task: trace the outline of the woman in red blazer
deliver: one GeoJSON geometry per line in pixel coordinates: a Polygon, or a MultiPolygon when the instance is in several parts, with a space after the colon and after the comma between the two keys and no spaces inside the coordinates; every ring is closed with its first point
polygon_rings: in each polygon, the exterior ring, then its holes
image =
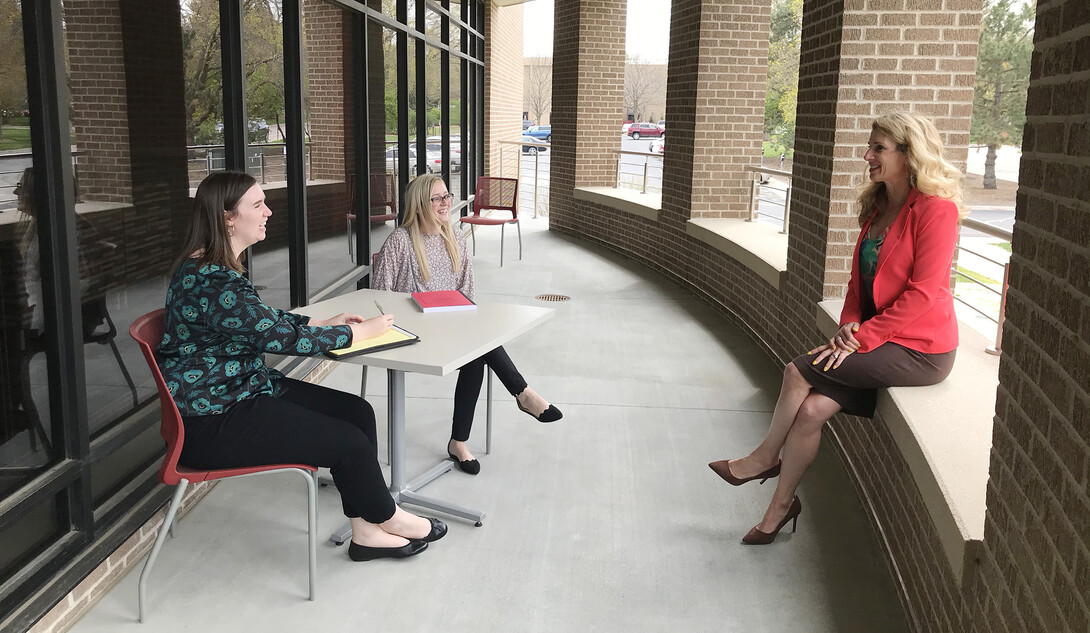
{"type": "Polygon", "coordinates": [[[764,441],[745,458],[712,462],[709,466],[727,482],[737,486],[755,479],[779,478],[774,496],[760,523],[744,535],[743,544],[771,544],[780,529],[800,515],[802,506],[795,492],[802,475],[816,456],[824,423],[837,412],[873,417],[878,387],[931,385],[942,381],[952,368],[959,335],[949,280],[959,221],[961,173],[943,158],[943,144],[932,121],[912,114],[896,112],[882,116],[873,123],[866,154],[868,183],[859,196],[861,232],[853,256],[852,271],[838,332],[827,342],[788,364],[770,427],[764,441]]]}

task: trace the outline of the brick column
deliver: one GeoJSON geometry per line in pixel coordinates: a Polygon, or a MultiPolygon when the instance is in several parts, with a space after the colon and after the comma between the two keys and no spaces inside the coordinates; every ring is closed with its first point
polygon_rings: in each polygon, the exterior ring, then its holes
{"type": "Polygon", "coordinates": [[[804,11],[794,166],[794,196],[792,209],[789,258],[809,300],[843,296],[850,273],[851,257],[857,230],[855,199],[864,175],[862,156],[874,117],[892,110],[907,110],[932,117],[943,136],[948,155],[959,167],[965,164],[972,104],[981,0],[807,0],[804,11]]]}
{"type": "Polygon", "coordinates": [[[353,140],[352,125],[353,118],[351,98],[348,91],[352,83],[352,68],[344,53],[346,46],[350,48],[352,40],[351,24],[340,7],[320,0],[304,0],[306,61],[308,86],[311,179],[326,179],[343,181],[352,165],[351,149],[353,140]]]}
{"type": "Polygon", "coordinates": [[[485,140],[484,167],[483,175],[512,177],[516,174],[520,150],[518,145],[500,145],[498,141],[518,141],[521,137],[523,78],[523,9],[521,5],[502,7],[488,1],[485,16],[485,83],[484,88],[485,110],[484,136],[485,140]],[[502,171],[500,166],[501,146],[503,159],[502,171]]]}
{"type": "Polygon", "coordinates": [[[69,80],[77,149],[80,153],[77,170],[79,200],[124,203],[132,202],[132,190],[125,57],[121,15],[118,0],[67,0],[64,7],[69,63],[69,80]]]}
{"type": "Polygon", "coordinates": [[[1090,31],[1090,9],[1084,0],[1039,0],[1037,21],[1010,267],[1010,283],[991,460],[981,585],[974,607],[976,631],[1019,630],[1050,631],[1084,631],[1090,628],[1090,508],[1086,484],[1090,439],[1090,102],[1090,57],[1086,34],[1090,31]]]}
{"type": "Polygon", "coordinates": [[[748,213],[750,178],[744,170],[744,166],[759,163],[762,150],[764,106],[769,38],[770,3],[753,0],[674,0],[671,13],[671,40],[667,96],[668,132],[664,162],[663,208],[675,205],[688,217],[746,217],[748,213]]]}
{"type": "Polygon", "coordinates": [[[575,186],[616,186],[616,155],[612,152],[619,148],[619,124],[624,114],[625,17],[627,8],[625,0],[575,0],[556,4],[554,11],[554,38],[551,124],[553,133],[550,172],[550,226],[582,234],[585,220],[573,196],[575,186]]]}

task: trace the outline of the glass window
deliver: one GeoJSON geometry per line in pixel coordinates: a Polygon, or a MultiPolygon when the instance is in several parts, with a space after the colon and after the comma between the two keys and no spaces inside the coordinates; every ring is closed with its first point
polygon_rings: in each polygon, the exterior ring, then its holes
{"type": "MultiPolygon", "coordinates": [[[[370,245],[372,254],[378,251],[397,224],[400,193],[403,189],[398,187],[399,156],[397,145],[398,107],[397,103],[398,85],[396,58],[396,32],[373,21],[367,21],[368,63],[367,75],[369,106],[369,153],[368,166],[370,197],[369,211],[370,215],[369,229],[371,233],[370,245]]],[[[410,148],[409,161],[415,161],[415,151],[410,148]]],[[[370,264],[370,255],[368,260],[360,263],[370,264]]]]}

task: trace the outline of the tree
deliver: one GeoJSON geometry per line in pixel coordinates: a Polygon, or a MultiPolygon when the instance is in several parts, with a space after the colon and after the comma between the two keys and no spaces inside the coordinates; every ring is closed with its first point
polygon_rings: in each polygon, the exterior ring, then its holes
{"type": "Polygon", "coordinates": [[[997,189],[994,166],[998,145],[1009,144],[1020,145],[1026,118],[1025,110],[1033,45],[1032,41],[1036,6],[1035,0],[1015,8],[1015,0],[986,0],[981,23],[970,137],[970,142],[988,145],[983,182],[984,189],[997,189]]]}
{"type": "Polygon", "coordinates": [[[630,112],[636,121],[643,120],[645,109],[655,95],[665,95],[665,78],[662,72],[662,66],[646,63],[637,55],[633,55],[626,58],[624,91],[625,109],[630,112]]]}
{"type": "Polygon", "coordinates": [[[770,24],[770,41],[768,61],[768,76],[765,103],[765,119],[764,130],[769,136],[777,135],[785,146],[789,147],[793,145],[798,92],[798,81],[801,38],[802,0],[774,0],[770,24]]]}
{"type": "Polygon", "coordinates": [[[16,112],[20,113],[27,108],[27,88],[22,30],[21,4],[19,0],[0,0],[0,134],[2,134],[5,118],[16,112]]]}
{"type": "Polygon", "coordinates": [[[527,112],[531,113],[533,120],[537,123],[542,123],[544,114],[550,110],[551,104],[552,72],[552,58],[529,58],[524,61],[525,67],[523,94],[524,106],[527,112]]]}

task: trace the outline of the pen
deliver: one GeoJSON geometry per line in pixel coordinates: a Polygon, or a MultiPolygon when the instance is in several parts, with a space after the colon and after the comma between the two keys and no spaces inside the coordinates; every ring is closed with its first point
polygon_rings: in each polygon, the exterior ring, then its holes
{"type": "Polygon", "coordinates": [[[381,315],[385,315],[385,312],[381,305],[375,300],[374,302],[381,315]]]}

